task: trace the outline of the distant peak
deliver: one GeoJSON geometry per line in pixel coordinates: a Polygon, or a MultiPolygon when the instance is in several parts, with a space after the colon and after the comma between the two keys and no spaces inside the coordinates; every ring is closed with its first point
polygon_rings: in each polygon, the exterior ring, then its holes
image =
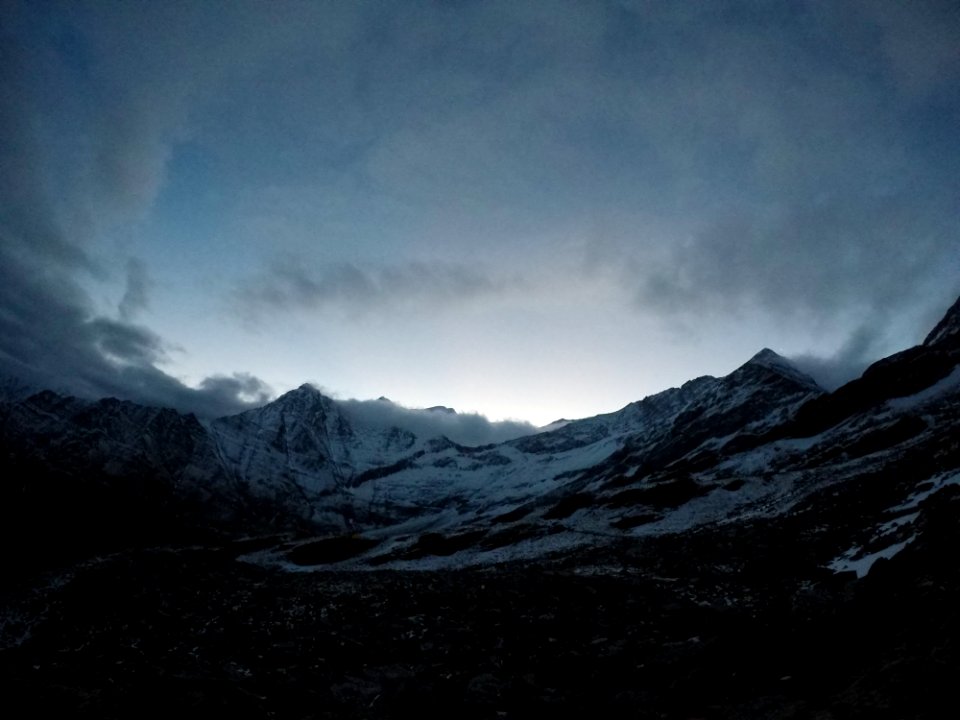
{"type": "Polygon", "coordinates": [[[441,405],[426,408],[426,412],[436,412],[446,414],[450,414],[454,415],[457,414],[455,409],[441,405]]]}
{"type": "Polygon", "coordinates": [[[283,394],[277,398],[275,402],[287,403],[296,402],[307,402],[315,398],[321,398],[325,396],[314,386],[308,383],[304,383],[298,387],[283,394]]]}

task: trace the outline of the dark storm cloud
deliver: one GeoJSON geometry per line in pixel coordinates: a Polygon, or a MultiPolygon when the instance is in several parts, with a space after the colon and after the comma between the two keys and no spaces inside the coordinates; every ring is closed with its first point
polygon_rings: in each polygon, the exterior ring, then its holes
{"type": "Polygon", "coordinates": [[[536,429],[530,423],[514,421],[492,422],[482,415],[467,413],[462,414],[443,410],[410,409],[383,399],[368,401],[347,400],[338,402],[345,414],[359,423],[388,428],[396,426],[406,429],[424,438],[444,436],[455,442],[469,446],[477,446],[500,442],[534,433],[536,429]]]}
{"type": "Polygon", "coordinates": [[[239,284],[235,291],[241,309],[251,320],[276,310],[343,309],[353,313],[407,305],[438,306],[491,295],[506,289],[508,283],[490,278],[478,269],[452,264],[413,262],[393,266],[363,267],[348,262],[314,269],[304,260],[289,259],[273,265],[270,270],[239,284]]]}
{"type": "Polygon", "coordinates": [[[64,237],[58,224],[57,208],[51,196],[51,179],[46,175],[47,163],[46,142],[38,128],[38,120],[44,113],[43,101],[32,82],[36,74],[51,64],[39,48],[12,32],[9,25],[5,23],[0,26],[0,201],[2,205],[0,240],[4,246],[41,254],[51,262],[90,269],[92,264],[87,254],[78,244],[64,237]]]}
{"type": "Polygon", "coordinates": [[[147,328],[123,321],[95,315],[84,292],[61,270],[33,266],[0,249],[0,374],[16,378],[35,387],[49,388],[86,397],[115,396],[148,404],[172,407],[204,417],[216,417],[263,404],[271,395],[270,389],[258,379],[247,375],[207,378],[194,390],[156,367],[166,358],[166,347],[161,338],[147,328]]]}
{"type": "Polygon", "coordinates": [[[83,324],[84,336],[102,356],[125,365],[148,366],[163,360],[164,356],[163,344],[160,338],[146,328],[102,317],[94,317],[83,324]]]}

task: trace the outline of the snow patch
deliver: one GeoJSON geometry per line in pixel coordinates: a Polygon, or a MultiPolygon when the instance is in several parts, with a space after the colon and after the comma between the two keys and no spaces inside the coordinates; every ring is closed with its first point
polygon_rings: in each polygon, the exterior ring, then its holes
{"type": "Polygon", "coordinates": [[[888,512],[894,512],[909,511],[918,508],[921,503],[943,488],[952,485],[956,485],[960,484],[960,472],[952,475],[946,474],[933,477],[928,481],[931,485],[927,488],[913,493],[905,502],[897,506],[890,508],[888,512]]]}
{"type": "Polygon", "coordinates": [[[888,406],[897,410],[907,410],[916,407],[960,388],[960,366],[957,366],[950,374],[933,385],[919,392],[909,396],[888,400],[888,406]]]}
{"type": "Polygon", "coordinates": [[[890,559],[896,555],[915,539],[915,534],[906,540],[896,543],[876,552],[857,557],[862,552],[862,548],[852,548],[829,563],[828,567],[836,573],[855,571],[858,579],[865,577],[869,572],[875,562],[881,558],[890,559]]]}

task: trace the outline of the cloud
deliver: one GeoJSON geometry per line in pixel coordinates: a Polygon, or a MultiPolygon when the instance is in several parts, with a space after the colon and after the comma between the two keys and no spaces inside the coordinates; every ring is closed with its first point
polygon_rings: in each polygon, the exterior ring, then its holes
{"type": "Polygon", "coordinates": [[[338,263],[313,268],[303,259],[288,258],[277,262],[269,269],[238,284],[234,291],[242,313],[255,321],[264,314],[280,310],[310,310],[337,309],[357,313],[400,307],[436,308],[502,293],[520,282],[494,279],[479,269],[456,264],[414,262],[392,265],[362,266],[352,263],[338,263]]]}
{"type": "Polygon", "coordinates": [[[248,373],[235,373],[230,376],[217,375],[205,378],[200,382],[198,390],[187,394],[194,394],[210,407],[210,411],[197,413],[207,417],[220,416],[233,413],[238,405],[244,409],[260,406],[269,401],[274,394],[272,388],[260,379],[248,373]]]}
{"type": "Polygon", "coordinates": [[[145,328],[103,317],[94,317],[82,323],[80,337],[91,344],[103,357],[117,364],[129,366],[149,366],[166,359],[161,338],[145,328]]]}
{"type": "Polygon", "coordinates": [[[148,293],[152,284],[147,272],[145,264],[141,261],[132,258],[127,262],[126,286],[125,291],[118,306],[118,311],[122,320],[129,321],[137,314],[148,307],[148,293]]]}
{"type": "Polygon", "coordinates": [[[862,325],[851,334],[843,345],[831,356],[820,356],[809,353],[788,358],[798,369],[812,377],[823,388],[830,391],[834,390],[847,382],[860,376],[867,367],[882,354],[884,323],[877,323],[873,325],[862,325]]]}
{"type": "MultiPolygon", "coordinates": [[[[13,3],[0,34],[0,372],[37,387],[47,387],[87,397],[115,396],[155,405],[167,406],[209,417],[235,412],[264,403],[272,393],[262,381],[245,374],[209,377],[192,389],[158,367],[168,361],[166,343],[154,332],[132,320],[147,305],[150,282],[146,266],[134,258],[127,262],[126,288],[115,319],[97,312],[83,284],[105,278],[104,261],[96,259],[98,234],[120,223],[138,219],[153,200],[162,180],[171,140],[182,128],[187,99],[198,81],[197,74],[170,72],[185,57],[172,51],[184,42],[177,32],[159,35],[163,42],[143,42],[141,33],[122,31],[144,20],[115,5],[103,16],[95,7],[90,14],[66,12],[53,20],[28,3],[13,3]],[[105,58],[109,61],[94,79],[90,68],[105,58]]],[[[169,14],[161,25],[172,27],[169,14]]]]}
{"type": "Polygon", "coordinates": [[[49,174],[50,144],[42,131],[43,124],[37,120],[45,115],[44,99],[34,86],[35,75],[51,65],[40,44],[35,45],[11,30],[16,13],[11,13],[11,22],[0,27],[0,164],[0,222],[0,242],[12,251],[42,254],[48,261],[91,271],[94,265],[85,249],[76,241],[65,237],[61,229],[57,204],[54,199],[49,174]]]}
{"type": "Polygon", "coordinates": [[[0,374],[16,378],[33,386],[53,389],[85,397],[114,396],[147,404],[171,407],[207,418],[233,413],[263,404],[272,394],[269,387],[257,378],[242,374],[206,378],[197,388],[191,388],[157,367],[166,360],[166,345],[160,337],[147,328],[122,320],[96,315],[85,293],[63,271],[35,266],[0,247],[0,374]]]}
{"type": "Polygon", "coordinates": [[[424,438],[443,436],[462,445],[477,446],[500,442],[534,433],[536,429],[530,423],[515,421],[492,422],[482,415],[471,413],[462,414],[439,409],[410,409],[384,399],[371,401],[345,400],[337,401],[343,412],[352,420],[360,424],[386,428],[395,426],[406,429],[424,438]]]}
{"type": "MultiPolygon", "coordinates": [[[[526,253],[518,241],[534,227],[571,225],[591,217],[607,227],[628,226],[634,214],[656,216],[672,232],[656,233],[635,225],[614,242],[600,235],[583,251],[594,271],[616,269],[640,313],[661,315],[666,322],[756,310],[774,321],[856,325],[877,309],[931,306],[956,290],[952,278],[960,268],[955,199],[959,190],[950,122],[959,119],[956,93],[940,77],[953,77],[957,69],[958,16],[947,3],[863,3],[846,10],[815,2],[785,6],[724,3],[689,8],[626,2],[597,9],[581,34],[558,13],[569,57],[545,40],[510,56],[480,29],[449,73],[435,71],[421,100],[439,107],[409,123],[403,110],[394,131],[371,142],[363,166],[384,188],[422,208],[448,233],[434,243],[492,246],[531,276],[542,268],[542,253],[526,253]],[[497,58],[509,57],[510,84],[493,82],[493,66],[482,64],[484,46],[497,58]],[[942,90],[934,108],[923,86],[942,90]]],[[[504,20],[504,35],[522,25],[522,11],[504,20]]],[[[424,42],[439,53],[447,51],[439,31],[424,42]]]]}
{"type": "Polygon", "coordinates": [[[707,224],[684,241],[668,247],[664,258],[648,267],[640,280],[637,299],[642,306],[653,306],[666,313],[723,313],[746,306],[760,307],[779,315],[808,316],[820,321],[845,309],[863,307],[885,312],[908,301],[916,301],[916,293],[928,291],[924,279],[960,269],[960,248],[947,209],[913,197],[896,196],[871,198],[855,197],[789,207],[766,217],[736,212],[707,224]]]}
{"type": "MultiPolygon", "coordinates": [[[[140,5],[7,3],[0,33],[0,296],[0,365],[92,394],[107,392],[217,411],[267,395],[255,378],[226,374],[190,390],[160,369],[174,365],[164,341],[147,326],[145,309],[190,305],[210,289],[189,284],[177,251],[211,265],[248,320],[307,310],[347,319],[393,307],[416,312],[471,308],[495,300],[522,312],[536,302],[535,293],[571,296],[570,287],[613,284],[637,315],[710,324],[751,312],[812,327],[855,328],[837,363],[857,363],[881,346],[892,317],[932,307],[957,290],[960,256],[956,210],[960,18],[949,1],[665,4],[621,2],[483,3],[232,3],[229,9],[191,1],[140,5]],[[215,190],[216,212],[196,206],[176,160],[186,142],[206,164],[191,180],[215,190]],[[111,273],[126,263],[126,285],[115,312],[93,307],[111,273]],[[565,238],[589,225],[600,229],[581,243],[582,268],[565,238]],[[255,265],[267,245],[282,258],[264,270],[255,265]],[[164,238],[164,249],[138,247],[139,237],[164,238]],[[175,210],[153,207],[168,188],[175,210]],[[854,353],[858,332],[876,338],[854,353]]],[[[610,306],[584,301],[583,314],[610,313],[610,306]]]]}

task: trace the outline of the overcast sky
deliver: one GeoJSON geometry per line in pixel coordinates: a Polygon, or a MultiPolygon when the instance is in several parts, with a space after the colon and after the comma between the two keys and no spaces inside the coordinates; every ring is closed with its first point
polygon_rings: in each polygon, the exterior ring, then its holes
{"type": "Polygon", "coordinates": [[[539,423],[606,412],[701,374],[725,375],[767,345],[836,384],[872,360],[920,341],[960,291],[960,5],[945,2],[614,2],[23,2],[2,1],[0,48],[0,371],[84,395],[114,395],[214,415],[233,412],[309,381],[338,398],[388,398],[412,408],[436,405],[539,423]]]}

